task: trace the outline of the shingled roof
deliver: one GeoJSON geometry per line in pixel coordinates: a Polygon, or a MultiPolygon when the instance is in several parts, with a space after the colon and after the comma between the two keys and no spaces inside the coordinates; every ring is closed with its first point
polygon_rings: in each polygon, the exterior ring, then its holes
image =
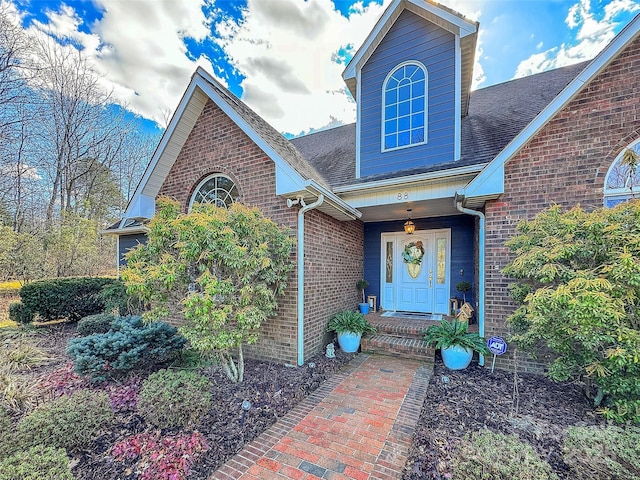
{"type": "Polygon", "coordinates": [[[324,179],[333,188],[341,186],[421,173],[425,173],[486,163],[490,161],[552,101],[586,66],[589,61],[513,80],[474,91],[471,95],[468,115],[461,120],[461,160],[355,179],[356,133],[355,123],[295,138],[291,142],[307,161],[324,179]]]}

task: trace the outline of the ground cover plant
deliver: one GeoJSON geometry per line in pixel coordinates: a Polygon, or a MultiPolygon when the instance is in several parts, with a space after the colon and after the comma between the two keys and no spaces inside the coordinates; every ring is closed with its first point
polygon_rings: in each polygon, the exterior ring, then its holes
{"type": "Polygon", "coordinates": [[[24,411],[0,410],[0,460],[13,475],[20,470],[20,479],[141,480],[165,478],[203,480],[243,447],[274,423],[354,356],[338,351],[336,359],[327,359],[323,354],[311,359],[315,368],[287,366],[252,360],[246,360],[244,383],[232,382],[220,368],[206,359],[199,362],[191,350],[163,366],[149,365],[134,369],[122,377],[96,382],[76,373],[66,351],[68,340],[81,339],[74,323],[40,328],[0,329],[0,340],[28,342],[45,352],[51,363],[23,366],[25,384],[37,386],[33,407],[24,411]],[[30,470],[24,452],[34,452],[28,448],[41,449],[40,476],[30,470]],[[173,405],[178,406],[177,423],[151,408],[151,404],[173,405]],[[252,404],[248,412],[242,409],[243,401],[252,404]],[[88,436],[82,434],[90,428],[94,431],[88,436]],[[193,383],[185,392],[185,382],[193,383]],[[140,401],[148,403],[139,410],[140,401]],[[70,467],[73,477],[66,475],[70,467]]]}

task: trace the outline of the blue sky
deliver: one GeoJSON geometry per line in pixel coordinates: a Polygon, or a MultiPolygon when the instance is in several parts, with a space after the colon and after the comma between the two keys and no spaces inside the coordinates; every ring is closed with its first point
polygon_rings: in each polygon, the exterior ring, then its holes
{"type": "MultiPolygon", "coordinates": [[[[178,103],[197,65],[204,67],[281,132],[296,135],[326,127],[355,121],[355,106],[340,77],[345,64],[363,41],[391,0],[241,0],[50,0],[0,0],[11,3],[23,27],[34,34],[53,37],[73,48],[83,49],[121,104],[136,114],[164,126],[178,103]]],[[[592,58],[640,11],[640,0],[442,0],[443,4],[481,23],[473,85],[477,88],[592,58]]]]}

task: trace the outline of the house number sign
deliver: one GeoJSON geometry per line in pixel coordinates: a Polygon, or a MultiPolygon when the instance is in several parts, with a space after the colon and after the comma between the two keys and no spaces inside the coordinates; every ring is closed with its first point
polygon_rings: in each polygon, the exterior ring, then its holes
{"type": "Polygon", "coordinates": [[[408,200],[409,196],[408,190],[404,192],[399,192],[397,195],[397,200],[401,201],[402,200],[408,200]]]}

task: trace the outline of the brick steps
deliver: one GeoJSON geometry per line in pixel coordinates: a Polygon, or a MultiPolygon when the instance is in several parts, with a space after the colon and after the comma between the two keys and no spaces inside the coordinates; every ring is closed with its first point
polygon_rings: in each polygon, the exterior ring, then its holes
{"type": "Polygon", "coordinates": [[[422,339],[423,331],[430,325],[436,323],[431,321],[386,317],[376,314],[366,316],[369,321],[378,330],[375,335],[368,334],[361,339],[361,350],[365,352],[430,362],[434,362],[435,348],[427,347],[422,339]]]}

